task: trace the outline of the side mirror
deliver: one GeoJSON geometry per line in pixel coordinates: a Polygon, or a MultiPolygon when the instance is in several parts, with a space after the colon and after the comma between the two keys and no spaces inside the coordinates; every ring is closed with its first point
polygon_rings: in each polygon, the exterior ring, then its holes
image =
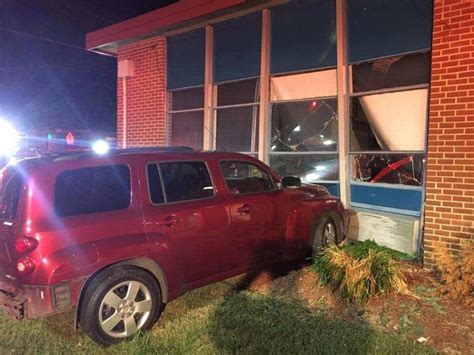
{"type": "Polygon", "coordinates": [[[299,177],[295,176],[284,176],[281,181],[282,187],[285,188],[293,188],[300,187],[301,185],[301,180],[299,177]]]}

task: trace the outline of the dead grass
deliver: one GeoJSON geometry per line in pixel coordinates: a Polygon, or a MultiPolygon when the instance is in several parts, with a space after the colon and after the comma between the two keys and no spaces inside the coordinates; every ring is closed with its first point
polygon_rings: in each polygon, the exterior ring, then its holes
{"type": "Polygon", "coordinates": [[[452,299],[461,302],[467,306],[474,306],[474,245],[470,244],[462,250],[459,256],[455,256],[447,248],[436,248],[435,251],[436,258],[435,259],[440,272],[442,283],[441,291],[452,299]]]}

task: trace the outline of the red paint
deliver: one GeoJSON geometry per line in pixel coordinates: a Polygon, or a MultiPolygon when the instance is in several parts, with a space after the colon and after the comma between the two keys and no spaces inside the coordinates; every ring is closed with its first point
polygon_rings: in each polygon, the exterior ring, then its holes
{"type": "Polygon", "coordinates": [[[197,0],[195,1],[181,1],[130,19],[107,27],[87,34],[86,41],[86,48],[89,50],[94,50],[99,47],[119,41],[148,34],[148,33],[201,17],[244,3],[248,0],[197,0]]]}
{"type": "Polygon", "coordinates": [[[73,134],[70,131],[66,136],[66,141],[67,145],[73,145],[74,143],[75,138],[73,134]]]}
{"type": "MultiPolygon", "coordinates": [[[[323,211],[332,210],[338,212],[347,228],[347,212],[337,198],[328,195],[324,189],[313,187],[283,189],[243,196],[236,196],[229,193],[219,167],[220,160],[246,161],[264,168],[277,182],[281,179],[264,164],[252,157],[235,153],[200,152],[190,153],[163,153],[116,153],[101,157],[90,154],[77,159],[64,159],[56,161],[46,158],[21,161],[16,168],[24,173],[25,183],[19,205],[18,216],[11,226],[0,220],[0,267],[7,274],[17,277],[15,282],[0,279],[0,289],[16,294],[16,302],[25,302],[25,317],[29,318],[57,312],[51,298],[55,284],[68,284],[71,294],[71,306],[77,305],[82,285],[95,273],[119,262],[146,260],[160,267],[166,280],[168,302],[189,290],[276,262],[305,257],[315,218],[323,211]],[[54,187],[57,176],[65,170],[112,164],[127,164],[131,171],[132,202],[127,209],[65,218],[57,217],[54,212],[54,187]],[[146,172],[146,166],[149,162],[194,160],[207,162],[216,195],[208,199],[166,204],[155,206],[149,201],[146,172]],[[24,237],[25,227],[29,230],[28,237],[35,239],[34,248],[15,250],[16,241],[24,237]],[[14,270],[20,261],[27,270],[22,275],[14,270]]],[[[2,301],[2,308],[10,312],[15,312],[10,301],[2,301]]]]}

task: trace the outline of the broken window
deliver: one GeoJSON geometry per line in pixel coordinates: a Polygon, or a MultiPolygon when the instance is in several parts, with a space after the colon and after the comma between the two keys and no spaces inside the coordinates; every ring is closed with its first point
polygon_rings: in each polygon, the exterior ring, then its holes
{"type": "Polygon", "coordinates": [[[381,183],[421,186],[423,185],[424,154],[354,154],[352,157],[352,180],[358,182],[381,183]]]}
{"type": "Polygon", "coordinates": [[[320,151],[337,151],[338,134],[337,105],[337,99],[333,98],[329,99],[313,99],[313,100],[278,103],[272,105],[272,118],[271,143],[270,152],[297,152],[320,151]]]}
{"type": "Polygon", "coordinates": [[[338,176],[339,162],[337,154],[270,154],[270,165],[276,172],[282,176],[292,175],[299,176],[304,183],[314,183],[322,181],[338,181],[338,176]]]}

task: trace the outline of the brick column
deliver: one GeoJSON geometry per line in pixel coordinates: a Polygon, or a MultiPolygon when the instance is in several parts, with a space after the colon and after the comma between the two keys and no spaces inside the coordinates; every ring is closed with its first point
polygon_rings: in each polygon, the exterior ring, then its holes
{"type": "Polygon", "coordinates": [[[434,7],[431,88],[429,115],[428,144],[425,227],[425,263],[429,266],[433,266],[435,259],[432,249],[436,246],[456,252],[464,245],[474,241],[474,0],[434,0],[434,7]]]}
{"type": "MultiPolygon", "coordinates": [[[[118,61],[128,59],[134,61],[135,71],[135,76],[127,80],[127,147],[159,146],[165,144],[166,101],[166,39],[162,37],[157,37],[145,40],[121,47],[118,52],[118,61]]],[[[117,141],[120,146],[122,142],[122,79],[118,77],[117,84],[117,141]]]]}

